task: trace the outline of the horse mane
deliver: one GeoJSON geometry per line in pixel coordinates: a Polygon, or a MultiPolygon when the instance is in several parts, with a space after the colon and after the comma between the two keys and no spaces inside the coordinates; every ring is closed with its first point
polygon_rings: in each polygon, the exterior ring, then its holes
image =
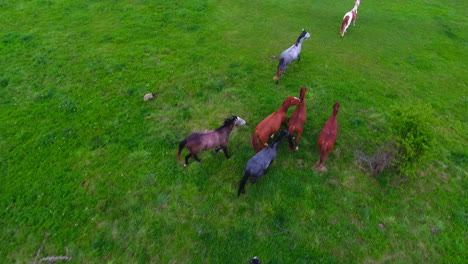
{"type": "Polygon", "coordinates": [[[301,34],[298,38],[296,42],[296,45],[298,45],[300,41],[304,36],[305,38],[305,36],[307,33],[304,29],[301,34]]]}
{"type": "Polygon", "coordinates": [[[225,119],[221,127],[220,126],[217,130],[221,129],[230,125],[235,121],[237,120],[237,116],[233,115],[232,116],[225,119]]]}

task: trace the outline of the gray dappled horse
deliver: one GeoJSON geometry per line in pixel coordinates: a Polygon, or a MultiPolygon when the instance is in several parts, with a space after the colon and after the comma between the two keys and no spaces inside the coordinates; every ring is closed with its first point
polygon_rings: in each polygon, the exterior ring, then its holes
{"type": "Polygon", "coordinates": [[[279,63],[277,67],[277,71],[275,77],[272,79],[276,80],[277,85],[281,75],[286,72],[285,71],[291,62],[297,59],[298,59],[298,63],[300,60],[300,56],[302,44],[303,40],[306,39],[310,38],[310,34],[303,29],[302,33],[301,34],[298,38],[296,42],[289,48],[281,53],[281,55],[279,59],[279,63]]]}

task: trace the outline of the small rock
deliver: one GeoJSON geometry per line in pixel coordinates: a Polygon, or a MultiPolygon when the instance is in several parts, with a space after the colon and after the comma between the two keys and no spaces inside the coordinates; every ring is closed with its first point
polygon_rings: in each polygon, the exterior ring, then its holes
{"type": "Polygon", "coordinates": [[[277,58],[276,57],[275,55],[272,55],[268,58],[273,59],[277,58]]]}
{"type": "Polygon", "coordinates": [[[144,101],[147,101],[154,98],[157,98],[157,95],[153,93],[147,93],[149,94],[145,94],[144,97],[144,101]]]}
{"type": "Polygon", "coordinates": [[[379,223],[378,226],[380,229],[384,229],[385,227],[385,225],[383,223],[379,223]]]}
{"type": "Polygon", "coordinates": [[[250,260],[250,264],[261,264],[260,259],[259,261],[258,257],[255,256],[255,257],[250,260]]]}

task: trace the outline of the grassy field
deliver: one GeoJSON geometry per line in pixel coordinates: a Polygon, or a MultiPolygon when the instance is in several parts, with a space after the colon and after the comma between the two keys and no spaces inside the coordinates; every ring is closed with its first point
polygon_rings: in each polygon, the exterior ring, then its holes
{"type": "Polygon", "coordinates": [[[245,0],[230,1],[222,0],[74,0],[0,0],[0,240],[0,263],[29,263],[34,260],[46,233],[50,234],[39,257],[71,255],[71,263],[246,263],[255,255],[265,263],[467,263],[467,182],[468,140],[467,87],[468,66],[466,0],[362,1],[355,27],[351,25],[343,39],[338,35],[342,16],[353,7],[353,1],[245,0]],[[299,96],[299,86],[309,87],[306,99],[308,118],[298,152],[289,152],[284,142],[268,173],[254,185],[247,185],[246,195],[237,198],[237,188],[247,160],[254,155],[249,140],[257,123],[279,107],[286,96],[299,96]],[[372,152],[388,140],[390,108],[427,109],[434,141],[426,157],[415,165],[416,174],[409,177],[390,170],[374,177],[362,170],[357,162],[355,151],[372,152]],[[201,153],[202,163],[191,163],[187,169],[175,161],[178,143],[193,132],[216,128],[233,113],[246,120],[248,125],[233,129],[228,147],[232,157],[226,160],[223,154],[201,153]],[[317,137],[336,100],[341,103],[338,141],[327,163],[328,173],[319,173],[311,169],[318,158],[317,137]],[[277,63],[270,55],[277,56],[297,39],[303,27],[312,37],[304,41],[300,63],[293,62],[277,86],[273,80],[277,63]],[[143,95],[150,92],[158,94],[158,99],[144,102],[143,95]]]}

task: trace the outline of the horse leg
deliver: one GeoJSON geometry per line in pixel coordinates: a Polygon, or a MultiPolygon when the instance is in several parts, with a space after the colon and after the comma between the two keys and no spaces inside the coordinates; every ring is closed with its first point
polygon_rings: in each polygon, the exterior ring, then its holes
{"type": "Polygon", "coordinates": [[[189,153],[189,154],[185,156],[185,160],[184,167],[187,167],[189,163],[188,161],[191,156],[192,158],[192,153],[189,153]]]}
{"type": "Polygon", "coordinates": [[[322,169],[324,166],[325,168],[325,163],[328,157],[329,153],[325,150],[326,151],[321,151],[320,155],[320,159],[319,160],[315,166],[316,169],[324,171],[322,169]]]}
{"type": "Polygon", "coordinates": [[[293,150],[294,148],[293,137],[292,133],[294,132],[290,132],[289,137],[288,135],[289,146],[290,150],[293,150]]]}
{"type": "Polygon", "coordinates": [[[299,53],[298,58],[298,63],[299,63],[301,58],[299,53]]]}
{"type": "Polygon", "coordinates": [[[220,147],[216,149],[215,148],[214,153],[218,153],[222,148],[220,147]]]}
{"type": "Polygon", "coordinates": [[[301,137],[303,131],[302,130],[295,132],[297,133],[295,143],[296,146],[295,151],[298,151],[298,143],[301,137]]]}
{"type": "Polygon", "coordinates": [[[194,154],[193,156],[194,158],[197,162],[201,162],[201,159],[196,155],[198,154],[194,154]]]}
{"type": "Polygon", "coordinates": [[[222,149],[225,154],[226,158],[229,159],[228,150],[227,151],[227,146],[222,146],[222,149]]]}

